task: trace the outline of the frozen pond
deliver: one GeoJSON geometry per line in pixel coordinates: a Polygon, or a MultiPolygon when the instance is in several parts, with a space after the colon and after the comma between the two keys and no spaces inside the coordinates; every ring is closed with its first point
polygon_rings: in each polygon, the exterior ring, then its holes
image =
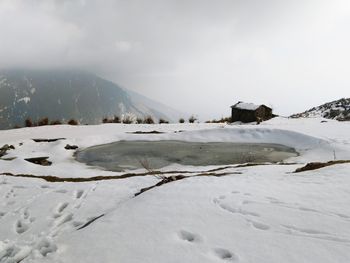
{"type": "Polygon", "coordinates": [[[116,171],[122,171],[130,169],[146,168],[149,169],[158,169],[175,163],[183,165],[201,166],[214,165],[225,165],[252,162],[278,162],[290,157],[297,156],[297,152],[292,148],[277,144],[214,142],[204,143],[200,142],[168,141],[122,141],[91,147],[78,152],[76,157],[78,161],[86,163],[90,165],[102,167],[107,170],[116,171]]]}

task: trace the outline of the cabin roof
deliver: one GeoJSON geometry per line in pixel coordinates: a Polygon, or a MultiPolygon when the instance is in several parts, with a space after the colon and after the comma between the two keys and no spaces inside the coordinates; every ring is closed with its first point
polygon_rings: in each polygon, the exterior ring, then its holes
{"type": "Polygon", "coordinates": [[[231,108],[241,109],[242,110],[247,110],[254,111],[260,107],[261,106],[265,106],[263,107],[270,108],[265,105],[261,104],[262,105],[258,105],[251,103],[246,103],[241,101],[231,106],[231,108]]]}

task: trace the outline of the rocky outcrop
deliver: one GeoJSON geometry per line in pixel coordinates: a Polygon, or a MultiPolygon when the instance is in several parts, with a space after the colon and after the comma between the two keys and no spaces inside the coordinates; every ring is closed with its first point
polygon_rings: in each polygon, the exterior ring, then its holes
{"type": "Polygon", "coordinates": [[[329,119],[334,119],[340,121],[350,121],[350,98],[343,98],[338,100],[327,103],[324,104],[317,107],[312,108],[304,112],[296,114],[294,114],[290,116],[291,118],[312,117],[321,117],[329,119]]]}

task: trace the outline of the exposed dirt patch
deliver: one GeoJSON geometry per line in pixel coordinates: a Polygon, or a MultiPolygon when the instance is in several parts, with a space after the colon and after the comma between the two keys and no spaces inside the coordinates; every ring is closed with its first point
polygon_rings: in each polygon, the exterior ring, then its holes
{"type": "Polygon", "coordinates": [[[294,173],[304,172],[305,171],[314,170],[329,166],[339,164],[350,163],[350,160],[336,160],[338,161],[320,162],[313,162],[309,163],[302,167],[295,170],[294,173]]]}
{"type": "Polygon", "coordinates": [[[154,130],[152,131],[145,131],[147,132],[143,131],[128,132],[126,133],[133,134],[162,134],[165,132],[162,132],[154,130]]]}
{"type": "Polygon", "coordinates": [[[39,165],[45,166],[49,166],[53,163],[49,161],[48,160],[49,157],[36,157],[32,158],[27,158],[23,160],[39,165]]]}
{"type": "Polygon", "coordinates": [[[47,139],[39,138],[37,139],[31,139],[35,142],[55,142],[59,140],[64,140],[67,138],[59,138],[47,139]]]}
{"type": "MultiPolygon", "coordinates": [[[[85,182],[97,181],[108,180],[117,180],[129,178],[133,177],[153,175],[154,176],[164,176],[172,174],[196,174],[193,176],[220,176],[232,174],[241,174],[240,172],[218,173],[207,171],[202,172],[184,171],[170,171],[166,172],[156,171],[140,173],[128,173],[120,175],[112,176],[107,176],[81,177],[67,178],[48,175],[44,176],[28,174],[14,174],[6,172],[4,173],[0,173],[2,175],[14,177],[18,177],[38,179],[42,179],[48,182],[53,182],[51,183],[60,182],[76,182],[74,183],[85,182]]],[[[186,176],[189,177],[191,176],[186,176]]]]}
{"type": "Polygon", "coordinates": [[[77,145],[73,145],[67,144],[64,148],[67,150],[74,150],[78,149],[78,146],[77,145]]]}

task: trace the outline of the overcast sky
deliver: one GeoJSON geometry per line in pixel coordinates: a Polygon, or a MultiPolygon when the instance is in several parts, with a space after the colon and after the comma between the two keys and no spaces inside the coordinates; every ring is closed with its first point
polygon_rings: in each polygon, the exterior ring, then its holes
{"type": "Polygon", "coordinates": [[[45,68],[67,67],[87,70],[109,79],[123,86],[185,112],[196,114],[203,119],[230,115],[229,106],[240,100],[249,102],[262,103],[272,106],[276,113],[284,115],[302,111],[322,103],[343,97],[350,97],[350,0],[294,0],[288,1],[274,0],[172,0],[33,0],[0,0],[0,68],[26,67],[45,68]]]}

